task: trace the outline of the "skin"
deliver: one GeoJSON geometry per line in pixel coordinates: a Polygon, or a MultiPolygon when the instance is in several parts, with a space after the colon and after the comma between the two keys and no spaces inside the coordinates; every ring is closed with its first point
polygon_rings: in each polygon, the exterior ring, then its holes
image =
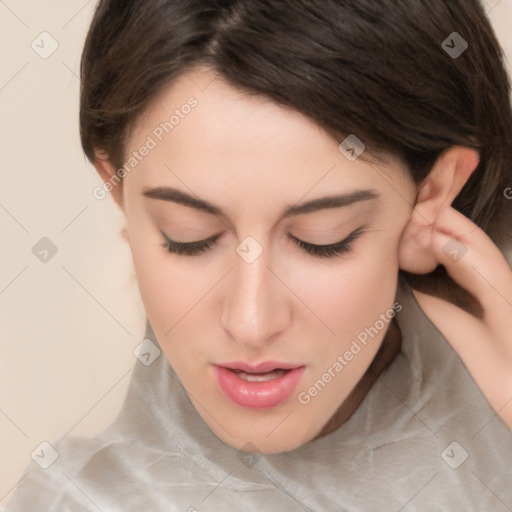
{"type": "Polygon", "coordinates": [[[512,287],[512,271],[506,259],[486,233],[458,211],[450,207],[442,210],[438,216],[429,220],[429,216],[420,215],[420,209],[414,210],[408,241],[402,243],[403,248],[409,242],[411,246],[407,250],[410,256],[404,255],[401,266],[415,268],[416,264],[410,260],[411,253],[422,254],[426,261],[430,260],[430,266],[441,264],[445,266],[450,276],[474,297],[476,297],[484,312],[477,317],[441,298],[414,291],[415,296],[421,307],[458,354],[488,401],[507,426],[512,430],[512,339],[511,335],[512,287]],[[444,249],[449,242],[454,248],[454,240],[462,249],[460,258],[450,258],[444,249]]]}
{"type": "MultiPolygon", "coordinates": [[[[429,219],[429,226],[446,211],[478,163],[478,154],[466,148],[452,148],[442,156],[425,181],[416,188],[402,162],[390,157],[386,166],[358,159],[350,162],[338,149],[339,143],[305,116],[261,98],[242,93],[205,68],[189,72],[155,98],[136,125],[127,144],[127,154],[143,145],[156,126],[194,95],[199,104],[110,192],[123,211],[141,297],[149,320],[164,353],[180,379],[198,413],[217,436],[230,446],[263,453],[285,452],[332,431],[349,418],[367,390],[355,401],[347,400],[375,356],[385,336],[400,337],[395,322],[390,322],[307,404],[300,403],[296,396],[318,380],[365,328],[371,326],[394,304],[399,267],[418,272],[428,271],[437,260],[431,248],[418,244],[421,219],[429,219]],[[250,363],[273,360],[306,365],[306,371],[297,389],[287,401],[273,408],[253,410],[241,407],[226,399],[215,383],[212,364],[240,360],[250,363]],[[327,195],[341,194],[371,188],[379,198],[340,207],[279,219],[285,207],[327,195]],[[143,196],[144,189],[171,186],[220,207],[226,215],[218,216],[172,202],[143,196]],[[353,242],[349,253],[329,258],[311,256],[289,237],[320,245],[339,242],[361,226],[364,232],[353,242]],[[171,239],[186,243],[221,235],[211,249],[196,257],[167,252],[161,232],[171,239]],[[235,250],[250,235],[264,251],[251,263],[246,262],[235,250]]],[[[105,182],[115,173],[106,155],[98,151],[94,165],[105,182]]],[[[436,316],[440,308],[433,304],[430,313],[436,316]]]]}

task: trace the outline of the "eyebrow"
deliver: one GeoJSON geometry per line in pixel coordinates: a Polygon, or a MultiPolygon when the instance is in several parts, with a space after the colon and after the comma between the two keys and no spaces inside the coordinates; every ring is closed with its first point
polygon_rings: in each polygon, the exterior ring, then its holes
{"type": "MultiPolygon", "coordinates": [[[[367,201],[379,198],[380,196],[374,189],[367,189],[365,190],[358,190],[347,193],[336,195],[320,197],[303,203],[292,205],[287,207],[281,217],[281,219],[300,214],[306,214],[330,208],[336,208],[349,206],[360,202],[367,201]]],[[[172,202],[193,208],[211,214],[227,218],[226,214],[218,207],[206,201],[190,195],[178,189],[170,187],[157,187],[143,190],[143,195],[149,198],[172,202]]]]}

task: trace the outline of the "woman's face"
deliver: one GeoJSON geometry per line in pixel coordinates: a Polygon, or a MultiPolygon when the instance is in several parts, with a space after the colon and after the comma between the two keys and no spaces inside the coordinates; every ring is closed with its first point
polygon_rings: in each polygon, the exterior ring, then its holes
{"type": "Polygon", "coordinates": [[[136,274],[147,316],[164,353],[180,379],[199,414],[217,436],[232,447],[268,453],[291,450],[315,438],[361,378],[377,352],[392,317],[398,274],[398,251],[401,234],[411,215],[416,190],[403,165],[394,160],[382,167],[341,152],[337,141],[303,115],[263,99],[244,95],[205,69],[188,73],[156,99],[136,126],[127,146],[127,159],[132,158],[122,184],[123,204],[136,274]],[[165,237],[183,245],[215,238],[201,253],[189,255],[168,251],[165,237]],[[347,241],[339,253],[308,252],[303,244],[326,245],[347,241]],[[314,203],[327,196],[340,198],[329,203],[314,203]]]}

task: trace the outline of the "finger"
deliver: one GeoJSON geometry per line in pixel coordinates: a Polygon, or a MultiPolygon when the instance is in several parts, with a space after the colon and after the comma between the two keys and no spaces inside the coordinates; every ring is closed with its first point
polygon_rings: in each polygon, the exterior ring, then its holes
{"type": "Polygon", "coordinates": [[[441,212],[432,229],[430,245],[436,256],[437,261],[445,266],[449,274],[455,281],[478,299],[485,311],[486,317],[492,317],[495,321],[501,315],[506,314],[508,318],[512,313],[512,270],[501,252],[487,234],[461,213],[450,207],[441,212]]]}

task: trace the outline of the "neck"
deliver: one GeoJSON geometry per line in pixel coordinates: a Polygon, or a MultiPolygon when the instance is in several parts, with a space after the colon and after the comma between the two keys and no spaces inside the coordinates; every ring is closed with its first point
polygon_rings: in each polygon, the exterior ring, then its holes
{"type": "Polygon", "coordinates": [[[357,384],[345,400],[314,439],[316,439],[332,432],[349,419],[359,406],[377,379],[382,373],[391,363],[400,351],[402,338],[396,319],[393,319],[385,335],[382,343],[375,357],[365,373],[357,384]]]}

